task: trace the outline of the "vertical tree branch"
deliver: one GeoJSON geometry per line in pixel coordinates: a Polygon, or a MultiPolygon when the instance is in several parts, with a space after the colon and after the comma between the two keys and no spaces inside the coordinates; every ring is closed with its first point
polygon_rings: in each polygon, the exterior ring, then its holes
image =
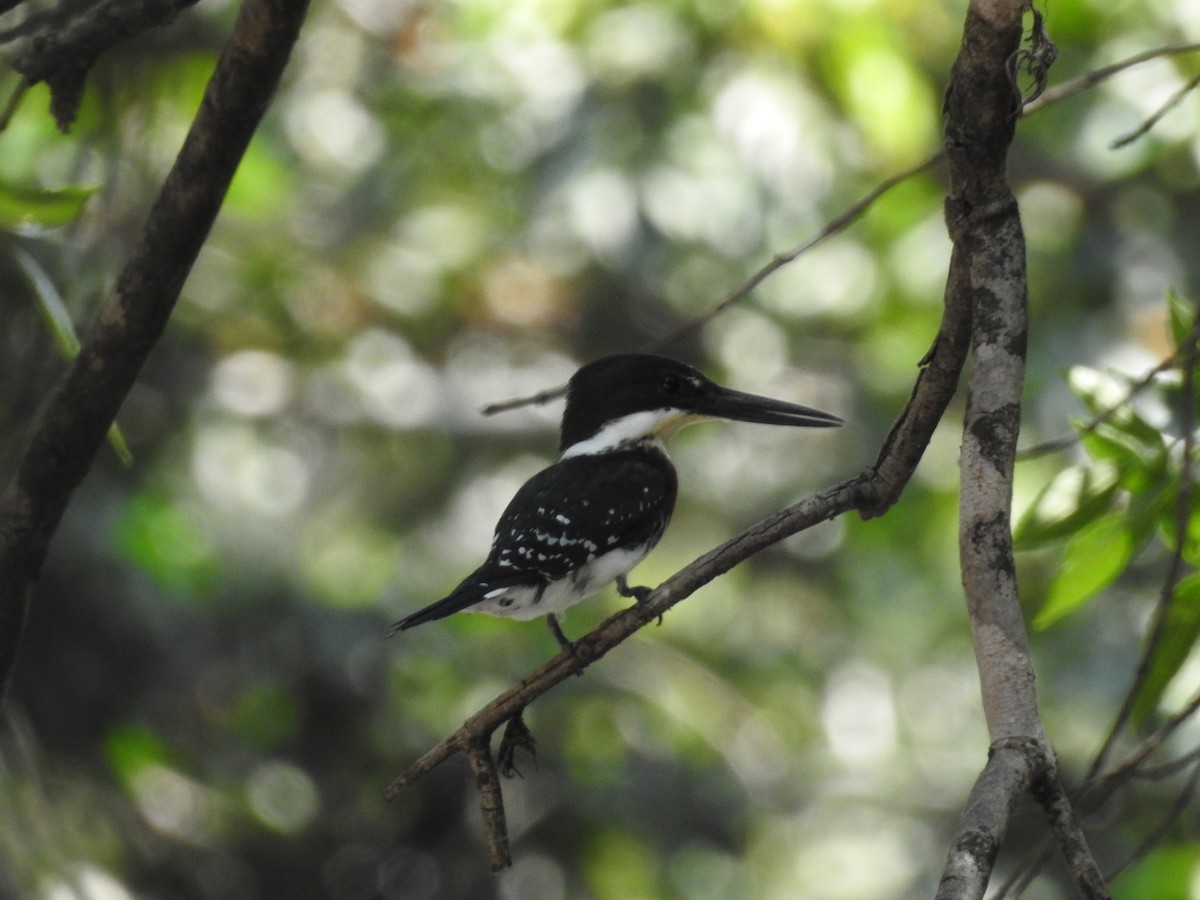
{"type": "Polygon", "coordinates": [[[971,210],[972,226],[967,240],[972,289],[976,300],[972,343],[976,361],[969,381],[960,464],[959,544],[963,583],[980,677],[984,710],[992,740],[1016,736],[1045,737],[1038,709],[1031,656],[1019,602],[1011,534],[1011,493],[1016,443],[1019,430],[1027,328],[1023,236],[1015,199],[1010,195],[971,210]],[[985,233],[986,243],[971,247],[985,233]]]}
{"type": "MultiPolygon", "coordinates": [[[[1031,788],[1044,806],[1082,891],[1089,897],[1107,896],[1100,876],[1057,778],[1057,770],[1038,709],[1033,666],[1019,600],[1011,535],[1012,480],[1019,427],[1028,328],[1025,243],[1016,201],[1007,180],[1006,161],[1022,102],[1014,77],[1018,63],[1048,65],[1055,53],[1035,12],[1029,52],[1020,49],[1026,3],[1021,0],[974,0],[967,11],[963,42],[946,97],[945,143],[951,179],[946,218],[955,249],[947,290],[969,290],[974,361],[969,381],[960,464],[959,546],[963,584],[992,751],[960,820],[937,897],[941,900],[982,897],[1017,798],[1031,788]]],[[[1031,73],[1039,85],[1045,84],[1044,67],[1031,73]]]]}
{"type": "Polygon", "coordinates": [[[81,482],[142,365],[164,329],[184,283],[218,213],[237,166],[272,97],[304,19],[309,0],[246,0],[210,81],[198,113],[148,218],[138,243],[72,364],[54,387],[39,416],[16,473],[0,499],[0,696],[9,681],[24,620],[27,592],[39,574],[51,538],[77,485],[81,482]]]}
{"type": "Polygon", "coordinates": [[[947,97],[945,139],[951,174],[951,192],[947,206],[950,234],[965,266],[973,311],[972,340],[975,362],[970,376],[960,464],[960,560],[989,731],[994,741],[1013,736],[1043,738],[1025,629],[1017,598],[1010,518],[1013,467],[1019,426],[1027,331],[1024,239],[1016,202],[1007,181],[1006,159],[1019,108],[1008,66],[1021,43],[1023,2],[975,2],[968,11],[963,46],[955,65],[947,97]]]}

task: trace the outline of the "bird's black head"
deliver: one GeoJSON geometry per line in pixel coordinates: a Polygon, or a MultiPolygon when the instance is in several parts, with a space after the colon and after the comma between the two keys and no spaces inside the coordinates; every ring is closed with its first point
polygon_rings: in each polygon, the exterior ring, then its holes
{"type": "Polygon", "coordinates": [[[600,452],[628,441],[654,436],[666,438],[688,423],[719,417],[766,424],[826,427],[842,424],[838,417],[803,406],[731,390],[715,383],[690,366],[664,357],[645,354],[623,354],[601,358],[580,368],[569,382],[562,424],[560,451],[576,454],[600,452]]]}

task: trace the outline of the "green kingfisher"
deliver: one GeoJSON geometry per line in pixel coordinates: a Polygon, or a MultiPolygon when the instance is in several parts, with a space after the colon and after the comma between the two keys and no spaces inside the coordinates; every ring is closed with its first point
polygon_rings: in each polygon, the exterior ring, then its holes
{"type": "Polygon", "coordinates": [[[644,601],[651,589],[628,585],[626,575],[655,547],[669,522],[676,502],[677,476],[663,443],[685,425],[717,418],[775,425],[830,427],[843,424],[839,417],[811,408],[722,387],[686,364],[652,354],[626,354],[604,357],[581,367],[569,381],[562,420],[559,460],[530,478],[518,491],[498,521],[487,559],[446,597],[404,617],[393,626],[391,634],[462,611],[526,620],[545,615],[559,644],[570,648],[555,615],[615,582],[621,595],[644,601]]]}

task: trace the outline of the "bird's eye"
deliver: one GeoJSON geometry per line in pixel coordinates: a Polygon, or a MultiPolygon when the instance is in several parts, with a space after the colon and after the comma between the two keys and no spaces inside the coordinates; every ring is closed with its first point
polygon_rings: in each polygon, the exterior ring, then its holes
{"type": "Polygon", "coordinates": [[[663,377],[661,386],[663,391],[668,394],[675,394],[680,390],[681,384],[680,378],[674,374],[668,374],[663,377]]]}

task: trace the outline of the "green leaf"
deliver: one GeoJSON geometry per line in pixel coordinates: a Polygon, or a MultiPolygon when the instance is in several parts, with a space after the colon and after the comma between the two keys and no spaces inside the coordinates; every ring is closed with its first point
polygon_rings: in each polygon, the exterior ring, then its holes
{"type": "Polygon", "coordinates": [[[1092,415],[1106,417],[1104,425],[1117,430],[1141,444],[1152,452],[1160,451],[1164,443],[1162,432],[1140,417],[1128,401],[1132,387],[1132,381],[1124,376],[1076,365],[1069,371],[1068,380],[1073,393],[1082,401],[1092,415]]]}
{"type": "Polygon", "coordinates": [[[1155,711],[1166,689],[1188,657],[1200,634],[1200,572],[1195,572],[1182,579],[1176,584],[1166,617],[1161,641],[1133,708],[1134,723],[1140,725],[1155,711]]]}
{"type": "Polygon", "coordinates": [[[1166,451],[1166,439],[1162,430],[1146,421],[1142,416],[1135,412],[1131,406],[1127,406],[1110,420],[1115,427],[1139,442],[1157,458],[1166,451]]]}
{"type": "Polygon", "coordinates": [[[1081,438],[1083,445],[1093,459],[1109,461],[1117,467],[1119,485],[1132,493],[1141,493],[1151,484],[1162,479],[1167,470],[1168,454],[1160,432],[1155,432],[1157,440],[1150,444],[1123,428],[1111,423],[1102,423],[1081,438]]]}
{"type": "Polygon", "coordinates": [[[107,433],[107,438],[109,443],[122,465],[128,468],[133,465],[133,457],[132,452],[118,424],[114,421],[107,433]]]}
{"type": "Polygon", "coordinates": [[[1194,498],[1183,498],[1188,505],[1186,513],[1180,522],[1180,493],[1183,488],[1181,481],[1183,474],[1177,471],[1166,478],[1162,487],[1153,495],[1147,494],[1142,500],[1145,505],[1144,515],[1156,517],[1157,530],[1166,549],[1171,553],[1179,551],[1187,565],[1194,567],[1200,564],[1200,506],[1194,498]]]}
{"type": "MultiPolygon", "coordinates": [[[[1191,567],[1200,567],[1200,505],[1194,505],[1186,524],[1181,553],[1184,559],[1191,567]]],[[[1173,517],[1167,533],[1176,539],[1173,517]]]]}
{"type": "MultiPolygon", "coordinates": [[[[18,262],[37,298],[39,310],[63,357],[72,361],[79,353],[80,345],[70,314],[53,281],[33,256],[18,248],[15,253],[18,262]]],[[[127,467],[132,465],[133,457],[127,442],[118,424],[114,421],[108,432],[108,440],[121,463],[127,467]]]]}
{"type": "Polygon", "coordinates": [[[1118,380],[1110,373],[1084,366],[1073,366],[1068,373],[1067,380],[1072,391],[1085,405],[1092,415],[1100,414],[1121,403],[1127,397],[1127,393],[1118,380]]]}
{"type": "Polygon", "coordinates": [[[27,279],[37,298],[39,310],[63,357],[69,360],[74,358],[79,352],[80,344],[69,313],[53,281],[34,257],[20,248],[15,251],[16,259],[27,279]]]}
{"type": "Polygon", "coordinates": [[[1164,516],[1173,515],[1179,488],[1178,475],[1163,471],[1147,482],[1136,492],[1131,494],[1131,500],[1127,512],[1130,530],[1134,536],[1135,544],[1139,548],[1150,541],[1160,529],[1164,516]]]}
{"type": "Polygon", "coordinates": [[[1020,549],[1032,549],[1071,535],[1109,511],[1118,485],[1119,468],[1110,461],[1102,460],[1094,464],[1069,467],[1056,474],[1042,489],[1033,503],[1022,516],[1014,532],[1014,541],[1020,549]]]}
{"type": "Polygon", "coordinates": [[[218,571],[213,543],[206,530],[186,508],[175,505],[169,499],[150,493],[143,493],[133,498],[118,518],[114,537],[117,547],[141,569],[163,586],[186,595],[203,595],[208,593],[217,579],[218,571]]]}
{"type": "Polygon", "coordinates": [[[1200,851],[1194,842],[1159,846],[1138,862],[1112,885],[1113,900],[1144,900],[1149,897],[1158,900],[1188,900],[1194,896],[1191,889],[1197,864],[1200,860],[1200,851]]]}
{"type": "Polygon", "coordinates": [[[132,724],[124,724],[114,728],[105,736],[104,747],[109,765],[120,781],[128,785],[139,771],[149,765],[165,765],[169,755],[166,745],[155,733],[141,726],[132,724]]]}
{"type": "Polygon", "coordinates": [[[1118,577],[1132,559],[1135,543],[1126,512],[1119,511],[1108,514],[1077,533],[1068,543],[1042,609],[1034,619],[1034,627],[1045,629],[1091,600],[1118,577]]]}
{"type": "Polygon", "coordinates": [[[36,188],[0,181],[0,227],[11,230],[26,228],[51,228],[66,225],[76,220],[82,211],[84,204],[95,192],[95,188],[74,186],[51,190],[36,188]]]}
{"type": "Polygon", "coordinates": [[[233,710],[234,725],[240,736],[252,745],[264,749],[274,749],[294,735],[300,723],[300,717],[295,698],[283,688],[272,684],[256,684],[250,686],[238,699],[233,710]]]}
{"type": "Polygon", "coordinates": [[[1197,318],[1197,306],[1196,302],[1183,297],[1174,291],[1168,291],[1167,299],[1171,337],[1176,348],[1182,348],[1195,327],[1197,318]]]}

